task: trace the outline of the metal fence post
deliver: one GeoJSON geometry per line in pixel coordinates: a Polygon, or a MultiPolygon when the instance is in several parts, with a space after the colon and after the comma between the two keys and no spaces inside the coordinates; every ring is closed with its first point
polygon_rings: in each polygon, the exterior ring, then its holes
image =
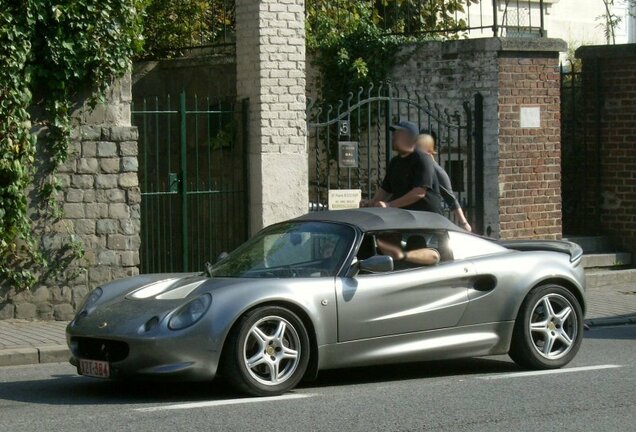
{"type": "Polygon", "coordinates": [[[179,103],[180,125],[181,164],[180,162],[181,178],[180,186],[181,200],[181,205],[182,249],[182,258],[183,272],[188,271],[189,262],[188,257],[189,242],[188,235],[188,213],[187,190],[187,130],[186,95],[185,90],[180,93],[179,103]]]}
{"type": "Polygon", "coordinates": [[[539,4],[540,8],[540,28],[539,33],[541,37],[544,37],[545,36],[544,25],[544,0],[540,0],[539,4]]]}
{"type": "Polygon", "coordinates": [[[498,24],[497,9],[497,5],[498,1],[496,0],[492,0],[493,23],[493,28],[492,26],[493,32],[493,37],[497,37],[498,35],[498,24]]]}
{"type": "Polygon", "coordinates": [[[483,133],[484,129],[483,108],[483,97],[480,93],[476,93],[474,97],[474,140],[475,170],[474,174],[475,182],[475,218],[476,232],[480,234],[484,234],[484,138],[483,133]]]}
{"type": "Polygon", "coordinates": [[[388,171],[392,153],[392,136],[390,128],[391,124],[391,113],[392,109],[391,96],[391,90],[389,86],[388,91],[388,97],[386,102],[385,111],[385,168],[385,175],[388,171]]]}

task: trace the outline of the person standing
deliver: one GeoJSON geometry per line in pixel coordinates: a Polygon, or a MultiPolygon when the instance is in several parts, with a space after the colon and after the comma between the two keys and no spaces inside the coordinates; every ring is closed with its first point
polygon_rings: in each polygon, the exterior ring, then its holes
{"type": "Polygon", "coordinates": [[[450,179],[446,172],[435,160],[436,149],[435,138],[430,134],[421,134],[417,139],[417,146],[419,150],[428,155],[433,162],[435,171],[439,185],[440,194],[452,212],[455,216],[459,226],[463,228],[467,231],[471,232],[472,228],[468,222],[458,201],[453,191],[450,179]]]}
{"type": "Polygon", "coordinates": [[[417,149],[416,142],[419,132],[418,128],[414,123],[407,121],[402,121],[390,127],[393,132],[392,146],[397,155],[392,158],[387,168],[385,177],[380,187],[371,201],[363,201],[360,206],[369,207],[396,207],[411,210],[428,211],[442,214],[438,180],[435,174],[434,161],[429,157],[417,149]]]}

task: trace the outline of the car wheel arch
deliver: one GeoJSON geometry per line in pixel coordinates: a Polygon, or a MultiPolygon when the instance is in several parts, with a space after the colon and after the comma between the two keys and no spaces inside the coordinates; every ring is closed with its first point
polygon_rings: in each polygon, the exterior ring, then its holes
{"type": "Polygon", "coordinates": [[[586,311],[586,306],[583,294],[579,288],[571,281],[565,278],[559,277],[547,277],[537,281],[526,290],[523,297],[516,307],[515,315],[514,316],[516,320],[520,313],[521,307],[531,291],[540,286],[552,284],[561,286],[570,292],[578,301],[584,314],[586,311]]]}
{"type": "Polygon", "coordinates": [[[224,337],[222,348],[222,353],[221,358],[223,358],[223,352],[226,348],[226,343],[228,336],[232,332],[239,321],[244,315],[256,309],[271,306],[276,306],[288,309],[299,317],[305,326],[309,337],[311,349],[308,367],[304,377],[305,380],[312,380],[316,378],[318,371],[318,348],[315,327],[308,313],[302,307],[295,303],[283,300],[269,300],[253,305],[238,314],[232,323],[224,337]]]}

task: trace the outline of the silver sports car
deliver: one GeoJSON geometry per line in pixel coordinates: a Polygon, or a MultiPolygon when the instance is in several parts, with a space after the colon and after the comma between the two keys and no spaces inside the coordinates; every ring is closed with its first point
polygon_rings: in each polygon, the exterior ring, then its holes
{"type": "Polygon", "coordinates": [[[112,282],[92,290],[67,329],[67,340],[73,356],[71,361],[82,375],[114,379],[129,377],[163,377],[204,380],[220,375],[241,391],[254,395],[278,395],[296,386],[303,377],[311,378],[324,369],[490,355],[508,353],[514,361],[526,368],[543,369],[564,367],[576,354],[582,341],[585,282],[579,245],[561,241],[495,241],[467,233],[437,214],[396,209],[362,209],[313,213],[266,228],[200,274],[148,274],[112,282]]]}

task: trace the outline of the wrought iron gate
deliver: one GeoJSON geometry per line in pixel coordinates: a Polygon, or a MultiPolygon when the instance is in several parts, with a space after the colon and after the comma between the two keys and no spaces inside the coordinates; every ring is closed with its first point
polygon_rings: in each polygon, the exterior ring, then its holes
{"type": "Polygon", "coordinates": [[[221,252],[235,248],[247,238],[246,195],[246,162],[245,137],[247,100],[236,106],[234,102],[216,101],[210,98],[188,97],[185,92],[180,94],[176,104],[169,95],[164,98],[142,99],[141,104],[133,105],[132,122],[139,130],[139,173],[142,199],[141,206],[141,236],[140,265],[142,273],[193,271],[201,269],[203,261],[215,259],[221,252]]]}
{"type": "Polygon", "coordinates": [[[433,132],[437,139],[437,160],[445,169],[449,175],[457,197],[476,232],[483,232],[483,186],[482,99],[480,95],[475,96],[474,106],[466,101],[461,112],[457,110],[452,112],[433,103],[425,96],[399,89],[392,84],[382,84],[376,87],[361,88],[336,104],[323,104],[310,100],[307,107],[309,154],[309,183],[310,210],[316,211],[328,208],[328,192],[332,189],[361,189],[363,198],[371,198],[379,186],[384,176],[386,167],[392,155],[391,132],[388,126],[398,120],[409,120],[416,123],[422,131],[433,132]],[[342,168],[338,161],[338,143],[343,141],[357,143],[357,151],[354,155],[353,168],[342,168]]]}

